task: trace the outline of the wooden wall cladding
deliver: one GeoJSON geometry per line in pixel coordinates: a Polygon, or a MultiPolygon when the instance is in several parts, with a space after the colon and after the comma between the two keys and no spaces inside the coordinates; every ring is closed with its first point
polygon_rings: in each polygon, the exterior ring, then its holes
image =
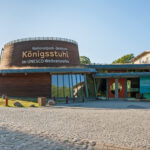
{"type": "Polygon", "coordinates": [[[4,46],[4,49],[2,55],[0,68],[5,69],[18,68],[25,67],[29,68],[36,67],[51,67],[72,66],[76,66],[80,65],[80,62],[78,49],[78,45],[76,44],[63,41],[47,40],[37,40],[33,41],[25,41],[9,44],[4,46]],[[59,56],[58,54],[53,56],[47,56],[47,55],[43,56],[46,58],[40,58],[38,53],[38,56],[37,58],[36,54],[37,56],[36,52],[40,53],[41,52],[46,54],[48,52],[52,54],[59,53],[59,56]],[[50,48],[54,47],[54,49],[53,50],[49,49],[50,50],[41,49],[40,51],[40,48],[46,48],[46,47],[50,48]],[[29,54],[30,52],[33,54],[34,52],[34,55],[28,55],[30,56],[26,57],[26,54],[29,54]],[[65,62],[61,63],[62,59],[63,60],[69,61],[67,63],[65,62]],[[59,48],[64,48],[64,51],[63,49],[61,50],[56,49],[56,47],[59,48]],[[34,50],[33,47],[39,48],[39,50],[34,50]],[[41,61],[42,60],[43,61],[44,59],[44,63],[42,62],[41,61]],[[64,57],[67,55],[69,57],[64,57]],[[26,52],[28,53],[23,53],[26,52]],[[66,53],[68,54],[63,54],[66,53]],[[49,62],[46,61],[48,60],[49,62]],[[36,62],[39,61],[40,61],[40,62],[36,62]]]}
{"type": "Polygon", "coordinates": [[[9,95],[7,96],[24,97],[50,97],[51,95],[51,77],[49,73],[41,73],[37,74],[32,73],[34,74],[26,74],[28,75],[22,74],[13,74],[3,75],[5,76],[0,75],[0,95],[5,94],[9,95]]]}

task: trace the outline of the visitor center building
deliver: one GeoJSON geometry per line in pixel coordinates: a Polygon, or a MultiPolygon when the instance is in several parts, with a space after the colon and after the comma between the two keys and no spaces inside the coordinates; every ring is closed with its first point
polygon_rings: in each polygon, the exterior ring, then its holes
{"type": "Polygon", "coordinates": [[[37,37],[35,38],[27,38],[16,40],[6,43],[2,49],[1,53],[0,74],[0,95],[7,95],[13,97],[47,97],[49,98],[56,97],[56,99],[64,99],[67,95],[70,99],[75,98],[79,98],[83,97],[95,99],[130,99],[128,98],[139,99],[141,98],[146,99],[150,98],[150,64],[134,64],[102,65],[81,65],[79,55],[78,46],[77,42],[72,40],[63,38],[45,37],[37,37]]]}

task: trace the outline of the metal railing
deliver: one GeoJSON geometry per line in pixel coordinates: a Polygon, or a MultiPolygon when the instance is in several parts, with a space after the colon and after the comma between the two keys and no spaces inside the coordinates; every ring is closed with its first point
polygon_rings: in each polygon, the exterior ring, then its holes
{"type": "Polygon", "coordinates": [[[72,43],[77,45],[79,44],[75,41],[70,39],[57,37],[33,37],[29,38],[24,38],[11,41],[5,44],[4,46],[16,43],[20,42],[29,41],[43,40],[49,40],[58,41],[62,41],[72,43]]]}

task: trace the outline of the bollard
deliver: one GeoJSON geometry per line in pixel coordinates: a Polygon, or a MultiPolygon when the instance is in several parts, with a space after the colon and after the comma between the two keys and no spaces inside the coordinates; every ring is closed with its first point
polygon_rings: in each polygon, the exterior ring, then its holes
{"type": "Polygon", "coordinates": [[[8,96],[4,97],[6,98],[5,101],[5,106],[8,106],[8,96]]]}
{"type": "Polygon", "coordinates": [[[56,96],[54,96],[53,99],[55,102],[56,104],[56,96]]]}
{"type": "Polygon", "coordinates": [[[68,96],[66,96],[66,104],[68,104],[68,96]]]}
{"type": "Polygon", "coordinates": [[[85,96],[82,97],[82,101],[84,104],[85,100],[85,96]]]}
{"type": "Polygon", "coordinates": [[[75,103],[75,96],[73,96],[73,103],[75,103]]]}

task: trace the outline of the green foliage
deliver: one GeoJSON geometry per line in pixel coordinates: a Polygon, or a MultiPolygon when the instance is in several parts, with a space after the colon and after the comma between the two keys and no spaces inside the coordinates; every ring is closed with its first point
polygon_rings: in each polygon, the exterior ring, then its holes
{"type": "Polygon", "coordinates": [[[63,86],[61,87],[60,85],[58,88],[58,93],[59,97],[64,97],[63,86]]]}
{"type": "Polygon", "coordinates": [[[125,55],[118,59],[112,62],[112,64],[119,64],[117,63],[121,64],[128,63],[132,63],[133,57],[134,59],[134,54],[128,54],[126,55],[125,55]]]}
{"type": "MultiPolygon", "coordinates": [[[[65,87],[62,86],[60,87],[58,87],[58,95],[59,93],[58,97],[64,97],[69,96],[70,96],[70,89],[68,87],[64,86],[65,87]],[[65,92],[65,96],[64,96],[64,92],[65,92]],[[63,90],[63,88],[64,88],[64,89],[63,90]]],[[[57,88],[54,84],[52,87],[52,96],[56,96],[57,98],[57,88]]]]}
{"type": "Polygon", "coordinates": [[[85,56],[80,56],[80,64],[86,65],[91,64],[91,62],[89,58],[85,56]]]}
{"type": "MultiPolygon", "coordinates": [[[[39,107],[38,103],[36,102],[32,102],[30,98],[25,100],[23,100],[19,98],[16,99],[12,98],[9,97],[8,102],[8,106],[11,107],[17,107],[13,105],[15,104],[13,103],[17,102],[21,103],[23,106],[24,107],[30,107],[32,105],[36,106],[34,107],[39,107]]],[[[0,99],[0,108],[1,106],[4,107],[5,105],[5,99],[1,98],[0,99]]]]}
{"type": "Polygon", "coordinates": [[[53,98],[54,96],[57,97],[57,87],[54,85],[52,85],[52,94],[53,98]]]}
{"type": "Polygon", "coordinates": [[[70,97],[70,88],[65,86],[64,86],[65,98],[66,96],[70,97]]]}

